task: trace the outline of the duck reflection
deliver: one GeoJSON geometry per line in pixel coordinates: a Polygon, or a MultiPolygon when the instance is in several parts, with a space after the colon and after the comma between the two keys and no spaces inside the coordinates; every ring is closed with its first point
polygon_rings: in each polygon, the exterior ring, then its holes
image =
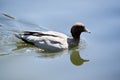
{"type": "Polygon", "coordinates": [[[50,52],[44,51],[40,52],[42,51],[38,51],[36,52],[40,55],[38,57],[47,59],[50,58],[57,58],[68,54],[68,51],[66,49],[65,51],[55,52],[50,52]]]}
{"type": "MultiPolygon", "coordinates": [[[[68,50],[61,51],[57,52],[45,50],[38,48],[30,44],[28,44],[24,42],[17,42],[16,44],[16,48],[12,49],[12,51],[19,51],[16,53],[21,52],[23,52],[24,49],[24,53],[36,53],[38,54],[37,57],[46,59],[49,58],[56,58],[62,56],[66,54],[68,54],[68,50]]],[[[36,55],[37,54],[35,54],[35,55],[36,55]]]]}
{"type": "Polygon", "coordinates": [[[22,42],[16,42],[15,46],[16,44],[16,48],[12,49],[12,51],[16,51],[21,50],[25,48],[33,47],[33,45],[22,42]]]}
{"type": "Polygon", "coordinates": [[[45,51],[39,48],[33,46],[29,44],[25,44],[24,42],[20,42],[20,44],[18,43],[15,45],[18,46],[14,49],[12,50],[15,51],[22,50],[22,49],[27,47],[27,51],[29,49],[33,49],[28,51],[33,53],[34,53],[34,52],[38,54],[37,57],[46,59],[53,58],[53,59],[59,57],[66,55],[68,55],[69,52],[70,58],[71,63],[75,65],[76,66],[80,66],[84,63],[89,61],[90,60],[83,59],[80,55],[80,51],[78,47],[68,50],[70,51],[66,50],[58,52],[55,52],[45,51]]]}
{"type": "Polygon", "coordinates": [[[77,66],[81,66],[84,62],[86,62],[90,61],[82,58],[81,57],[78,49],[73,49],[71,55],[70,54],[70,59],[72,63],[73,64],[77,66]]]}

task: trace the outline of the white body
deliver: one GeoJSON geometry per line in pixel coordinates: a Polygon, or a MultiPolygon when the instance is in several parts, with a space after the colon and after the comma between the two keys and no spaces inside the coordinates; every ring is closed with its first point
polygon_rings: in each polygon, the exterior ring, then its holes
{"type": "Polygon", "coordinates": [[[42,36],[26,35],[22,35],[21,37],[27,41],[33,43],[34,45],[43,49],[50,50],[58,50],[56,51],[61,50],[63,50],[68,48],[68,41],[67,43],[68,36],[67,36],[64,34],[58,32],[52,31],[48,31],[46,32],[41,32],[44,34],[56,35],[54,36],[48,36],[47,35],[45,36],[46,35],[42,36]]]}

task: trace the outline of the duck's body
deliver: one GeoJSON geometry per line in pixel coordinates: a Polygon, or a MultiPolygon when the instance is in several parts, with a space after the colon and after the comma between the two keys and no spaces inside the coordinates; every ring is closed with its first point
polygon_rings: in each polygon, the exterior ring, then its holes
{"type": "Polygon", "coordinates": [[[31,43],[38,47],[39,47],[45,50],[58,51],[62,50],[67,49],[70,47],[77,46],[79,43],[80,36],[81,32],[86,32],[84,31],[88,32],[87,31],[84,27],[85,30],[82,31],[82,29],[79,30],[79,26],[82,26],[80,25],[84,26],[83,24],[79,23],[78,25],[78,23],[74,25],[73,26],[71,29],[71,31],[73,38],[70,38],[66,35],[65,34],[53,31],[40,32],[38,31],[24,31],[23,34],[16,34],[15,36],[24,41],[28,43],[31,43]]]}

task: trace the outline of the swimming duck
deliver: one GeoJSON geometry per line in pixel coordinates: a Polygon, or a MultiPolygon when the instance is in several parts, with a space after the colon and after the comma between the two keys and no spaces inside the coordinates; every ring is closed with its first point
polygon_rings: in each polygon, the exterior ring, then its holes
{"type": "Polygon", "coordinates": [[[79,45],[80,37],[80,36],[82,32],[86,32],[90,33],[85,26],[85,25],[79,22],[78,22],[74,24],[71,29],[72,38],[67,36],[67,35],[64,34],[59,32],[53,31],[47,31],[45,32],[41,31],[43,32],[37,31],[23,31],[23,33],[21,34],[15,34],[16,37],[22,40],[27,43],[31,43],[31,44],[35,45],[35,46],[45,50],[55,51],[59,51],[64,50],[69,48],[74,47],[79,45]]]}

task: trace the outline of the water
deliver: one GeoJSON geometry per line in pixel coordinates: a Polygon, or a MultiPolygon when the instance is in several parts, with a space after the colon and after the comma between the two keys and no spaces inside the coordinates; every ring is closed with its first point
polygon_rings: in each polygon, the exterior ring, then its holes
{"type": "Polygon", "coordinates": [[[94,0],[90,1],[84,0],[75,0],[71,1],[65,0],[67,1],[61,0],[57,1],[53,0],[52,1],[32,0],[11,0],[13,1],[7,0],[0,0],[0,8],[1,6],[0,13],[0,80],[56,80],[120,80],[120,65],[119,61],[120,53],[119,55],[120,49],[120,36],[119,38],[120,30],[120,21],[120,9],[120,4],[119,6],[120,1],[116,0],[94,0]],[[26,44],[22,42],[14,36],[14,33],[18,33],[23,30],[53,30],[61,32],[70,35],[70,29],[73,24],[78,21],[83,22],[86,26],[91,32],[91,34],[84,33],[81,35],[81,39],[82,39],[80,44],[79,49],[67,50],[61,52],[55,53],[46,53],[42,52],[37,48],[31,45],[26,44]],[[7,16],[4,16],[3,13],[9,14],[10,15],[14,17],[15,18],[11,18],[7,16]]]}

